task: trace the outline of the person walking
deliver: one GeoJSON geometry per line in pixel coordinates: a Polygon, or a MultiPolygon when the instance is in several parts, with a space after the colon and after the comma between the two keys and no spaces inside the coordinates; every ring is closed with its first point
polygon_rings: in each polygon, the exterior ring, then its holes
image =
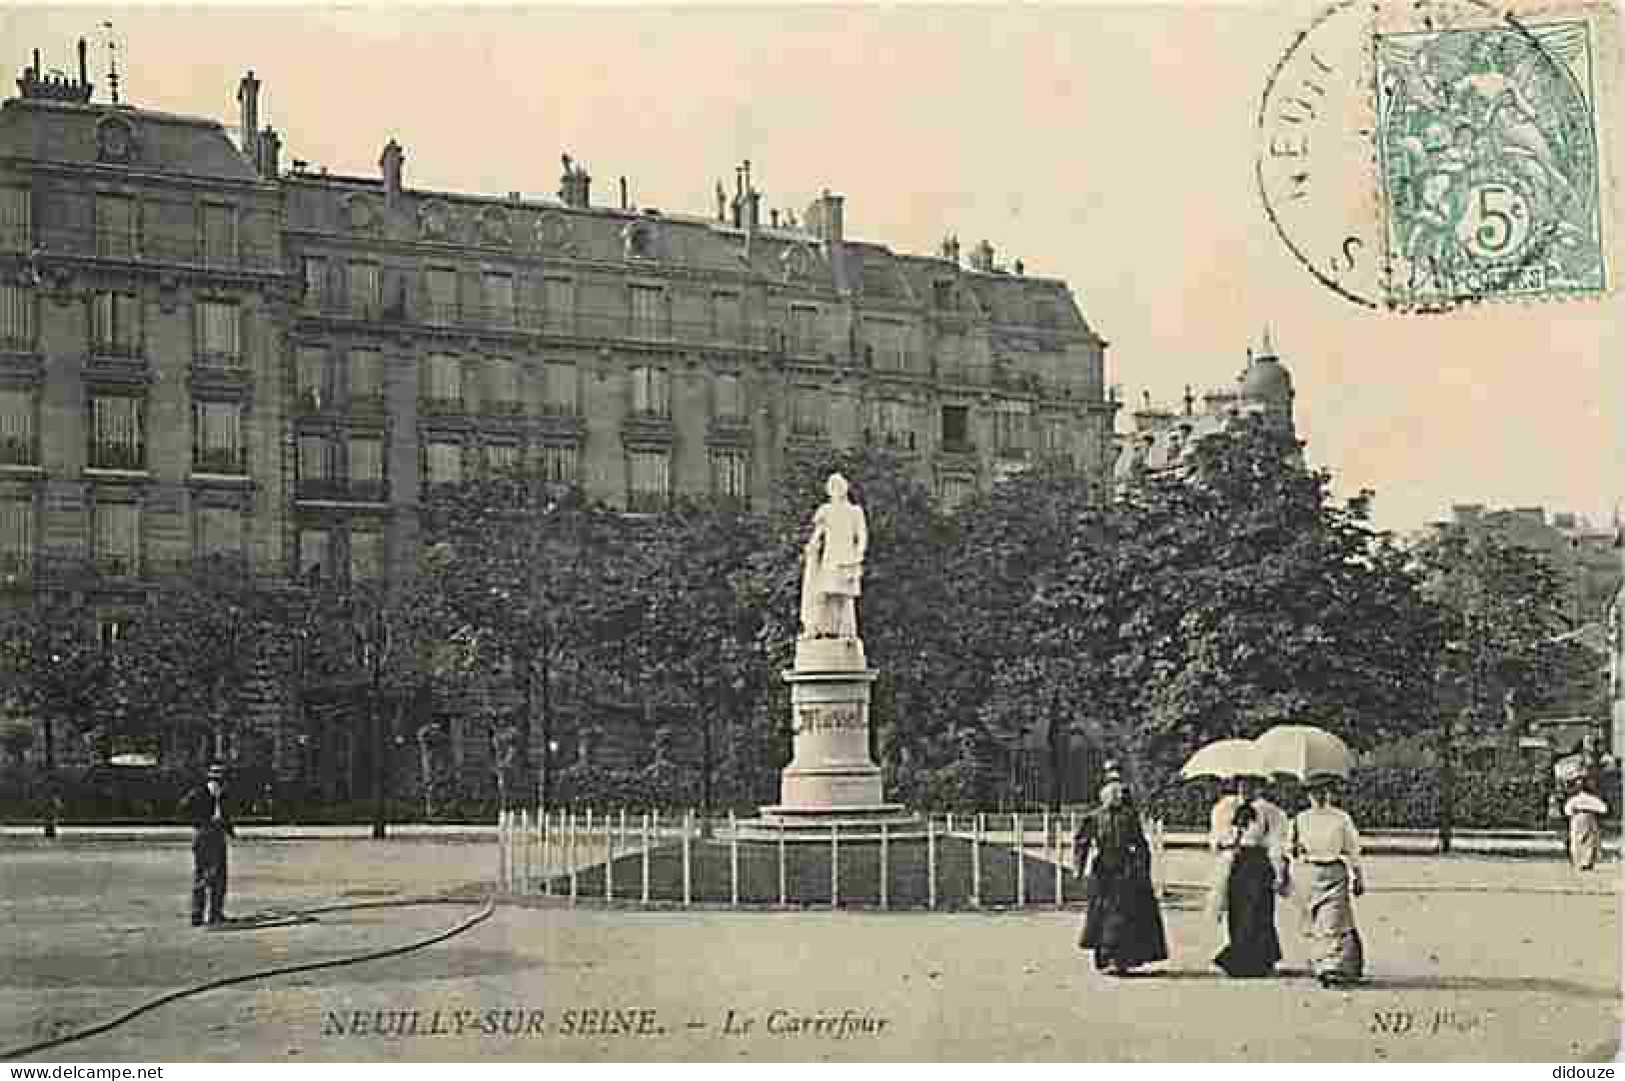
{"type": "Polygon", "coordinates": [[[225,902],[227,891],[227,838],[235,835],[224,794],[225,769],[216,763],[208,768],[204,783],[188,792],[181,804],[182,816],[192,825],[194,869],[191,897],[191,922],[193,926],[219,924],[226,921],[225,902]]]}
{"type": "Polygon", "coordinates": [[[1589,871],[1595,867],[1601,851],[1601,816],[1607,813],[1607,806],[1596,793],[1592,784],[1583,776],[1572,783],[1572,793],[1564,805],[1563,812],[1569,821],[1569,854],[1572,865],[1578,871],[1589,871]]]}
{"type": "Polygon", "coordinates": [[[1291,855],[1305,866],[1309,913],[1309,931],[1314,943],[1312,969],[1321,985],[1328,987],[1354,982],[1363,977],[1364,957],[1363,942],[1355,922],[1353,898],[1363,895],[1364,885],[1360,862],[1360,838],[1351,817],[1334,803],[1336,776],[1319,774],[1309,776],[1307,785],[1310,807],[1292,819],[1288,842],[1291,855]]]}
{"type": "Polygon", "coordinates": [[[1151,850],[1141,825],[1139,812],[1122,780],[1113,777],[1102,786],[1100,805],[1084,817],[1073,840],[1077,871],[1086,877],[1086,911],[1079,947],[1093,950],[1097,970],[1119,977],[1140,966],[1167,959],[1168,951],[1164,927],[1151,876],[1151,850]]]}
{"type": "Polygon", "coordinates": [[[1212,839],[1212,846],[1230,865],[1223,879],[1224,895],[1223,908],[1228,941],[1213,962],[1232,977],[1258,977],[1272,974],[1282,956],[1275,918],[1275,896],[1286,891],[1287,873],[1284,855],[1286,825],[1284,813],[1263,795],[1263,778],[1238,777],[1236,796],[1215,808],[1215,818],[1220,819],[1219,831],[1212,839]]]}

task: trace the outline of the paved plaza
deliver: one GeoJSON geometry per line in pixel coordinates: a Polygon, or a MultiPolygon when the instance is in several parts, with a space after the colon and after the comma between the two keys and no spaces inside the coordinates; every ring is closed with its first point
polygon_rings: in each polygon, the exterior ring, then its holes
{"type": "MultiPolygon", "coordinates": [[[[1165,911],[1173,957],[1158,974],[1118,980],[1097,976],[1075,943],[1076,911],[939,914],[571,909],[542,901],[499,905],[491,918],[456,938],[400,957],[243,983],[165,1005],[105,1034],[36,1056],[38,1061],[177,1060],[661,1060],[665,1059],[1492,1060],[1573,1061],[1614,1055],[1621,1023],[1618,863],[1582,877],[1557,860],[1377,855],[1367,865],[1373,889],[1358,906],[1372,980],[1355,990],[1323,991],[1304,975],[1306,947],[1290,904],[1279,913],[1289,976],[1267,981],[1227,981],[1207,964],[1216,935],[1195,899],[1208,867],[1202,852],[1169,853],[1170,904],[1165,911]]],[[[99,1022],[177,988],[272,966],[331,959],[426,938],[475,914],[497,862],[491,841],[418,835],[383,842],[339,837],[241,840],[232,851],[232,916],[280,915],[264,925],[201,932],[186,925],[189,849],[163,837],[46,846],[7,839],[0,893],[0,1050],[99,1022]],[[376,908],[376,902],[448,894],[464,903],[376,908]],[[334,904],[372,905],[299,917],[299,911],[334,904]]]]}

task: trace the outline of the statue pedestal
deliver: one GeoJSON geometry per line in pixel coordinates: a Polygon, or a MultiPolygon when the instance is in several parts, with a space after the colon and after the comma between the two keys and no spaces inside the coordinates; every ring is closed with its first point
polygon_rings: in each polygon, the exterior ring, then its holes
{"type": "Polygon", "coordinates": [[[778,805],[762,808],[762,824],[774,826],[826,828],[831,823],[841,826],[885,820],[909,821],[903,806],[884,802],[881,771],[870,758],[869,690],[878,673],[867,668],[860,638],[842,639],[804,639],[797,642],[795,667],[782,675],[791,688],[793,759],[781,774],[781,799],[778,805]]]}

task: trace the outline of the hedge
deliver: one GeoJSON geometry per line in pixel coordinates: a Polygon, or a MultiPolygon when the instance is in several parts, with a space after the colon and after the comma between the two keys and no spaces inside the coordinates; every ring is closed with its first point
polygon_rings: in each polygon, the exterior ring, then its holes
{"type": "MultiPolygon", "coordinates": [[[[1454,825],[1460,828],[1551,829],[1555,823],[1550,816],[1551,781],[1545,774],[1457,768],[1453,796],[1454,825]]],[[[1432,829],[1439,823],[1438,770],[1434,767],[1382,767],[1357,770],[1345,784],[1340,802],[1361,829],[1432,829]]],[[[1215,782],[1205,781],[1170,786],[1152,798],[1150,810],[1160,815],[1173,827],[1206,829],[1218,789],[1215,782]]],[[[1283,807],[1294,812],[1307,804],[1297,785],[1286,783],[1277,793],[1283,807]]],[[[1619,814],[1619,778],[1617,773],[1603,778],[1604,797],[1613,818],[1619,814]]]]}

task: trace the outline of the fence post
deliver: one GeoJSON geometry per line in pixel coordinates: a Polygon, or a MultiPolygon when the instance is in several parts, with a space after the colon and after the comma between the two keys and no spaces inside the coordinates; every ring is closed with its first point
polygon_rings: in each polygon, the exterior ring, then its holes
{"type": "Polygon", "coordinates": [[[647,906],[650,900],[650,868],[651,822],[650,813],[646,811],[643,815],[642,822],[641,871],[641,904],[647,906]]]}
{"type": "Polygon", "coordinates": [[[1055,904],[1058,909],[1064,907],[1064,869],[1062,840],[1058,833],[1052,840],[1051,851],[1054,861],[1054,876],[1055,904]]]}
{"type": "Polygon", "coordinates": [[[497,827],[498,847],[498,866],[496,879],[499,888],[506,889],[508,881],[507,870],[507,863],[508,859],[506,829],[507,811],[504,809],[499,811],[497,827]]]}
{"type": "Polygon", "coordinates": [[[937,906],[936,838],[934,819],[928,812],[927,816],[927,867],[928,889],[928,908],[934,910],[937,906]]]}
{"type": "Polygon", "coordinates": [[[889,909],[889,892],[888,888],[889,866],[888,827],[883,820],[880,824],[880,883],[879,892],[880,906],[883,911],[889,909]]]}
{"type": "Polygon", "coordinates": [[[981,904],[981,847],[984,824],[984,816],[979,811],[975,816],[972,838],[972,893],[971,902],[973,907],[979,908],[981,904]]]}
{"type": "Polygon", "coordinates": [[[778,870],[779,903],[781,907],[787,906],[787,879],[785,825],[782,820],[778,824],[777,850],[778,870]]]}
{"type": "Polygon", "coordinates": [[[1016,908],[1025,908],[1026,896],[1024,838],[1024,823],[1017,811],[1015,836],[1016,844],[1014,851],[1016,862],[1016,908]]]}
{"type": "Polygon", "coordinates": [[[568,811],[566,857],[569,874],[569,898],[572,905],[576,903],[578,896],[577,851],[577,824],[574,811],[568,811]]]}
{"type": "Polygon", "coordinates": [[[691,881],[691,846],[690,836],[693,820],[693,813],[691,809],[683,817],[681,828],[682,890],[682,902],[685,907],[689,906],[692,900],[691,881]]]}
{"type": "Polygon", "coordinates": [[[838,823],[831,822],[831,901],[832,909],[839,908],[839,856],[838,823]]]}
{"type": "Polygon", "coordinates": [[[730,837],[730,903],[732,907],[738,907],[739,901],[739,848],[736,818],[734,811],[730,808],[728,816],[728,822],[730,837]]]}
{"type": "Polygon", "coordinates": [[[607,812],[604,818],[605,846],[604,897],[606,904],[613,903],[615,850],[615,833],[607,812]]]}

